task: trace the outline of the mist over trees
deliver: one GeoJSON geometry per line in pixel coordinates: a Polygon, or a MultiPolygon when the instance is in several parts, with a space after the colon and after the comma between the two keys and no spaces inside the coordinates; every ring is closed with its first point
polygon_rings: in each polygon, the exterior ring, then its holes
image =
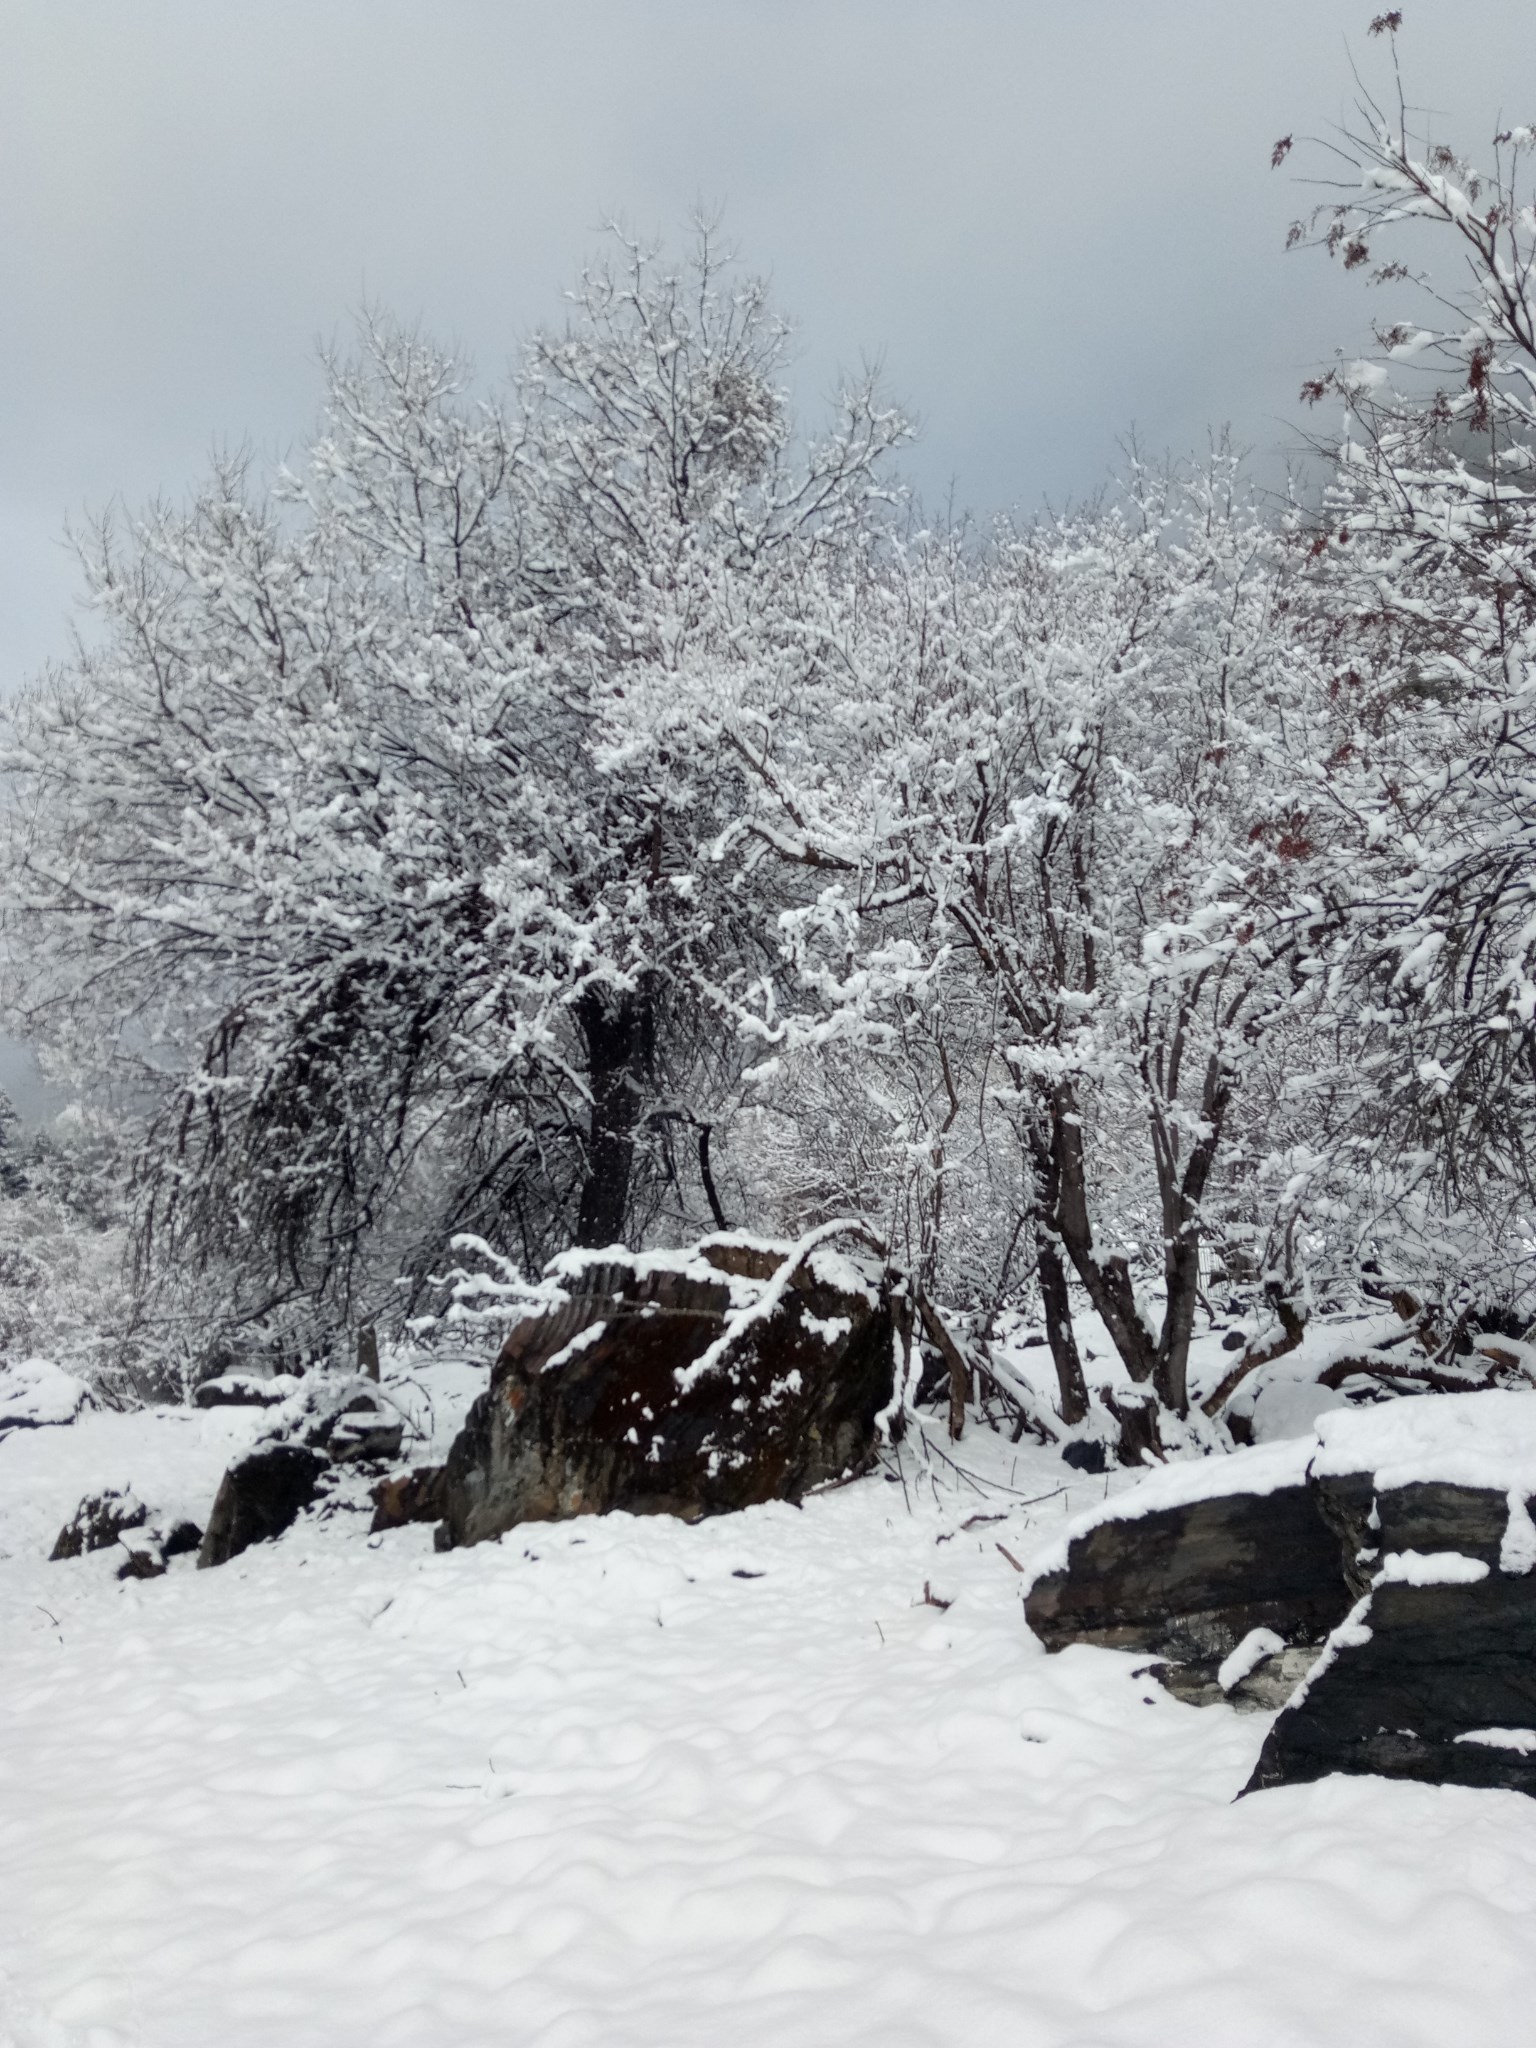
{"type": "Polygon", "coordinates": [[[1280,1342],[1317,1305],[1406,1287],[1441,1315],[1531,1316],[1535,1075],[1536,307],[1532,129],[1504,131],[1484,170],[1415,134],[1401,98],[1363,95],[1357,127],[1312,150],[1341,189],[1296,231],[1376,288],[1371,347],[1311,382],[1322,482],[1282,504],[1255,492],[1227,444],[1183,465],[1128,458],[1116,492],[1073,512],[977,527],[929,516],[901,487],[906,417],[870,377],[850,384],[815,431],[798,428],[781,389],[790,330],[707,225],[676,255],[618,234],[502,392],[377,311],[326,368],[326,410],[301,462],[270,476],[231,456],[186,504],[104,521],[80,540],[102,636],[43,678],[7,720],[10,1018],[117,1116],[137,1352],[192,1378],[235,1355],[302,1364],[346,1353],[359,1326],[419,1314],[465,1235],[529,1272],[567,1245],[677,1243],[724,1226],[782,1235],[857,1215],[980,1343],[1004,1307],[1040,1317],[1069,1424],[1090,1399],[1072,1304],[1091,1303],[1130,1375],[1182,1416],[1194,1319],[1214,1286],[1268,1300],[1280,1342]]]}

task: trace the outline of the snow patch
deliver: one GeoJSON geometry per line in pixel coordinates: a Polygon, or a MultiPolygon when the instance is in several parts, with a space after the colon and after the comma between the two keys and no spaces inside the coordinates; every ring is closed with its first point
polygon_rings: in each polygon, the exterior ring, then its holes
{"type": "Polygon", "coordinates": [[[1451,1551],[1423,1553],[1411,1549],[1400,1552],[1387,1553],[1372,1582],[1377,1585],[1397,1583],[1418,1586],[1477,1583],[1489,1577],[1490,1569],[1485,1561],[1451,1551]]]}
{"type": "MultiPolygon", "coordinates": [[[[0,1450],[0,1604],[8,1721],[0,1772],[0,2039],[178,2048],[437,2048],[443,2041],[780,2048],[784,2042],[1031,2042],[1033,2048],[1159,2048],[1172,2041],[1489,2048],[1526,2038],[1536,1835],[1520,1799],[1464,1789],[1339,1778],[1232,1803],[1253,1768],[1269,1717],[1201,1714],[1168,1701],[1127,1656],[1093,1649],[1048,1657],[1020,1625],[1018,1576],[997,1545],[1027,1565],[1064,1516],[1102,1491],[1046,1451],[969,1430],[958,1446],[916,1424],[899,1450],[906,1488],[877,1475],[815,1498],[689,1524],[620,1515],[520,1529],[505,1542],[437,1556],[421,1526],[367,1539],[364,1514],[314,1518],[210,1574],[179,1558],[163,1580],[118,1584],[108,1555],[49,1565],[45,1547],[85,1490],[126,1478],[147,1502],[206,1509],[223,1466],[255,1433],[257,1410],[84,1415],[74,1429],[13,1433],[0,1450]]],[[[429,1366],[441,1407],[484,1373],[429,1366]]]]}
{"type": "Polygon", "coordinates": [[[1488,1727],[1464,1732],[1453,1738],[1458,1743],[1467,1743],[1516,1752],[1523,1755],[1536,1753],[1536,1730],[1521,1728],[1488,1727]]]}
{"type": "Polygon", "coordinates": [[[1519,1488],[1510,1488],[1507,1499],[1508,1518],[1501,1546],[1499,1563],[1501,1572],[1508,1575],[1526,1575],[1536,1564],[1536,1524],[1532,1520],[1525,1498],[1519,1488]]]}
{"type": "Polygon", "coordinates": [[[1379,1493],[1414,1483],[1433,1482],[1536,1495],[1536,1391],[1492,1390],[1394,1401],[1366,1410],[1340,1410],[1320,1418],[1312,1472],[1320,1478],[1372,1471],[1379,1493]]]}
{"type": "Polygon", "coordinates": [[[1260,1627],[1250,1631],[1219,1666],[1216,1680],[1224,1693],[1229,1693],[1264,1662],[1284,1651],[1286,1646],[1283,1638],[1271,1629],[1260,1627]]]}

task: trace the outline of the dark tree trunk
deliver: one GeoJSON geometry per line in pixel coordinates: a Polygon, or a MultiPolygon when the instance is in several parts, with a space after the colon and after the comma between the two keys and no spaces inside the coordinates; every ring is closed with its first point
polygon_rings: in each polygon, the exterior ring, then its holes
{"type": "Polygon", "coordinates": [[[369,1323],[360,1326],[357,1336],[357,1370],[359,1374],[376,1381],[381,1378],[379,1347],[375,1324],[369,1323]]]}
{"type": "Polygon", "coordinates": [[[1084,1419],[1088,1411],[1089,1396],[1072,1324],[1068,1282],[1057,1232],[1061,1176],[1055,1151],[1044,1131],[1037,1127],[1031,1145],[1035,1189],[1034,1232],[1038,1277],[1048,1340],[1058,1380],[1061,1419],[1071,1427],[1084,1419]]]}
{"type": "MultiPolygon", "coordinates": [[[[1253,1371],[1278,1359],[1299,1347],[1306,1333],[1306,1318],[1284,1294],[1281,1283],[1273,1281],[1265,1290],[1281,1326],[1281,1336],[1269,1344],[1248,1348],[1235,1366],[1201,1404],[1206,1416],[1216,1417],[1239,1386],[1253,1371]]],[[[1325,1374],[1320,1383],[1329,1384],[1325,1374]]]]}
{"type": "Polygon", "coordinates": [[[1142,1317],[1128,1263],[1122,1255],[1103,1257],[1094,1245],[1087,1195],[1087,1169],[1081,1128],[1070,1093],[1063,1091],[1052,1101],[1052,1154],[1057,1175],[1057,1223],[1062,1246],[1134,1381],[1151,1380],[1156,1362],[1156,1344],[1142,1317]]]}
{"type": "Polygon", "coordinates": [[[1188,1414],[1188,1355],[1199,1291],[1199,1252],[1202,1239],[1201,1209],[1231,1100],[1231,1079],[1215,1056],[1208,1062],[1201,1102],[1203,1134],[1193,1145],[1181,1174],[1176,1145],[1158,1119],[1153,1128],[1162,1194],[1166,1303],[1163,1327],[1157,1348],[1153,1381],[1159,1399],[1181,1416],[1188,1414]]]}
{"type": "Polygon", "coordinates": [[[576,1241],[582,1247],[600,1248],[624,1242],[637,1129],[652,1049],[653,1007],[648,991],[623,993],[597,990],[582,998],[576,1013],[587,1051],[587,1077],[591,1100],[585,1174],[579,1208],[576,1241]]]}
{"type": "Polygon", "coordinates": [[[1088,1411],[1088,1391],[1072,1325],[1067,1277],[1055,1236],[1037,1225],[1036,1238],[1039,1283],[1044,1310],[1047,1336],[1058,1378],[1060,1411],[1063,1422],[1071,1426],[1083,1420],[1088,1411]]]}
{"type": "Polygon", "coordinates": [[[703,1187],[717,1231],[726,1232],[730,1227],[718,1194],[711,1167],[711,1142],[712,1126],[706,1122],[697,1124],[699,1170],[703,1187]]]}
{"type": "Polygon", "coordinates": [[[1193,1225],[1187,1223],[1165,1245],[1166,1308],[1152,1384],[1160,1400],[1181,1416],[1188,1412],[1187,1365],[1198,1295],[1199,1233],[1193,1225]]]}

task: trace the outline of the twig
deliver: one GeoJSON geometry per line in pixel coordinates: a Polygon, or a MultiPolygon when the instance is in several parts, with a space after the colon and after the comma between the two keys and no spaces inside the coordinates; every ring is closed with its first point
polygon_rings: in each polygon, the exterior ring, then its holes
{"type": "Polygon", "coordinates": [[[1000,1542],[996,1542],[995,1546],[1005,1559],[1017,1573],[1023,1574],[1025,1568],[1009,1550],[1000,1542]]]}
{"type": "Polygon", "coordinates": [[[925,1294],[918,1294],[917,1305],[924,1328],[948,1365],[950,1379],[949,1433],[952,1441],[958,1441],[963,1433],[966,1406],[970,1390],[970,1371],[962,1351],[925,1294]]]}
{"type": "Polygon", "coordinates": [[[801,1498],[807,1499],[841,1489],[868,1475],[872,1467],[869,1463],[852,1469],[833,1479],[821,1482],[805,1491],[801,1498]]]}
{"type": "Polygon", "coordinates": [[[897,1472],[903,1491],[909,1517],[913,1513],[910,1495],[908,1491],[900,1445],[895,1447],[895,1459],[897,1472]]]}
{"type": "Polygon", "coordinates": [[[1276,1290],[1270,1297],[1270,1303],[1281,1326],[1281,1336],[1256,1350],[1251,1345],[1217,1387],[1201,1404],[1203,1413],[1214,1419],[1242,1382],[1259,1367],[1275,1362],[1300,1346],[1306,1332],[1306,1319],[1296,1313],[1294,1305],[1276,1290]]]}
{"type": "Polygon", "coordinates": [[[931,1450],[982,1495],[999,1492],[1015,1496],[1022,1506],[1035,1505],[1067,1491],[1065,1485],[1040,1496],[1026,1497],[1019,1495],[1017,1489],[999,1480],[984,1480],[957,1463],[937,1444],[932,1442],[921,1429],[919,1424],[919,1434],[927,1449],[931,1450]]]}
{"type": "Polygon", "coordinates": [[[956,1475],[967,1482],[979,1493],[985,1494],[985,1483],[981,1481],[972,1473],[952,1459],[940,1446],[932,1442],[919,1425],[918,1434],[925,1451],[934,1453],[954,1471],[956,1475]]]}

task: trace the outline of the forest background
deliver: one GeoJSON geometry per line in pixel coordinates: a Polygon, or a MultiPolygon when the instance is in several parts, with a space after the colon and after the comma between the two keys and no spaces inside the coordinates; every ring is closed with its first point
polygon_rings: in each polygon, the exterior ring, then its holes
{"type": "Polygon", "coordinates": [[[1329,189],[1294,231],[1372,293],[1351,349],[1306,383],[1316,465],[1289,489],[1218,439],[1197,461],[1151,460],[1127,438],[1115,487],[1068,513],[971,522],[920,502],[903,476],[911,426],[874,371],[842,381],[825,421],[802,432],[790,404],[790,330],[708,215],[671,250],[619,227],[573,292],[565,326],[534,333],[501,388],[377,308],[325,360],[327,407],[316,435],[279,465],[229,453],[195,496],[80,528],[93,623],[11,711],[7,936],[12,1025],[76,1092],[72,1143],[12,1136],[7,1197],[9,1334],[132,1398],[235,1363],[301,1366],[350,1354],[360,1329],[426,1328],[455,1258],[532,1271],[567,1243],[672,1242],[725,1226],[784,1236],[857,1214],[982,1348],[999,1313],[1039,1316],[1069,1424],[1089,1399],[1071,1310],[1091,1302],[1130,1376],[1183,1414],[1189,1336],[1214,1287],[1248,1292],[1284,1342],[1317,1306],[1411,1290],[1453,1351],[1468,1329],[1530,1321],[1530,802],[1533,133],[1512,124],[1472,163],[1444,144],[1398,85],[1395,13],[1370,23],[1355,113],[1302,157],[1329,189]]]}

